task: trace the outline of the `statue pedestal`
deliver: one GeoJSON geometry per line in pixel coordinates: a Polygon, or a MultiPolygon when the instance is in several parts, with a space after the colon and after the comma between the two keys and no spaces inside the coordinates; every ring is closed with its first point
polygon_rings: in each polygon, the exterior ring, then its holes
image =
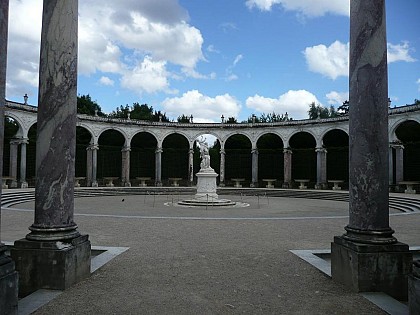
{"type": "Polygon", "coordinates": [[[216,192],[217,187],[216,183],[216,179],[218,175],[212,168],[207,168],[205,169],[201,169],[197,174],[196,172],[197,180],[197,192],[195,196],[195,199],[200,199],[206,202],[206,198],[215,199],[219,198],[216,192]]]}

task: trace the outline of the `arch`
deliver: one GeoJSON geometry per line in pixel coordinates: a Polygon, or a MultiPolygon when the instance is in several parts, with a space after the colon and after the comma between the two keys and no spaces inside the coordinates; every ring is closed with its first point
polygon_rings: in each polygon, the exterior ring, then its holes
{"type": "Polygon", "coordinates": [[[315,149],[316,145],[316,139],[312,132],[305,131],[301,131],[293,134],[290,138],[289,142],[289,146],[292,150],[292,179],[309,179],[311,183],[316,181],[317,171],[317,158],[315,149]]]}
{"type": "Polygon", "coordinates": [[[146,131],[137,132],[132,138],[130,145],[131,150],[130,155],[130,173],[132,178],[141,177],[147,177],[154,178],[156,165],[155,164],[155,152],[158,143],[156,137],[151,133],[146,131]]]}
{"type": "Polygon", "coordinates": [[[277,179],[278,182],[284,180],[284,159],[283,152],[284,146],[282,138],[278,134],[272,133],[264,133],[259,137],[257,141],[258,155],[258,177],[261,179],[277,179]]]}
{"type": "Polygon", "coordinates": [[[348,182],[349,176],[349,137],[346,131],[340,128],[333,129],[329,129],[323,136],[322,140],[325,147],[327,151],[327,179],[334,180],[344,180],[344,187],[346,188],[348,182]]]}
{"type": "Polygon", "coordinates": [[[245,133],[241,133],[233,133],[226,139],[224,149],[225,147],[225,177],[228,181],[232,178],[243,178],[247,181],[251,181],[252,171],[252,158],[251,154],[252,144],[251,139],[245,133]]]}
{"type": "Polygon", "coordinates": [[[85,177],[87,173],[87,149],[90,144],[92,140],[92,134],[89,130],[82,126],[76,126],[76,142],[75,165],[75,177],[85,177]]]}
{"type": "Polygon", "coordinates": [[[115,128],[111,128],[102,131],[99,136],[98,141],[99,149],[97,153],[97,178],[99,179],[105,177],[120,177],[122,173],[122,156],[121,151],[123,147],[126,142],[126,138],[122,132],[115,128]]]}
{"type": "MultiPolygon", "coordinates": [[[[3,168],[2,172],[3,176],[13,176],[12,165],[13,164],[15,165],[14,169],[17,169],[19,162],[19,155],[16,146],[16,151],[11,148],[11,142],[15,141],[20,138],[19,133],[21,127],[18,122],[12,117],[8,115],[5,115],[4,120],[4,127],[3,148],[3,168]],[[13,151],[12,155],[16,155],[13,158],[11,155],[11,151],[13,151]]],[[[13,175],[16,176],[16,174],[13,175]]]]}
{"type": "MultiPolygon", "coordinates": [[[[395,130],[395,134],[398,140],[402,143],[403,147],[403,180],[420,181],[420,162],[418,158],[420,155],[420,124],[417,120],[413,120],[409,119],[411,120],[406,120],[400,123],[395,130]]],[[[393,161],[397,160],[396,159],[396,152],[397,151],[393,150],[393,161]]],[[[395,167],[396,163],[393,163],[394,168],[393,170],[394,174],[396,172],[395,167]]]]}
{"type": "Polygon", "coordinates": [[[411,121],[416,122],[420,124],[420,118],[414,117],[406,118],[408,117],[404,117],[400,119],[399,119],[392,123],[393,124],[389,126],[389,138],[390,142],[398,140],[398,138],[396,134],[396,131],[400,125],[408,121],[411,121]]]}
{"type": "Polygon", "coordinates": [[[126,132],[123,128],[119,127],[111,126],[113,127],[106,127],[99,132],[98,137],[98,143],[101,136],[105,133],[109,131],[114,131],[118,132],[123,136],[124,140],[124,144],[129,144],[129,139],[130,139],[126,132]]]}
{"type": "Polygon", "coordinates": [[[183,178],[181,183],[185,184],[188,178],[189,172],[188,167],[189,149],[190,147],[188,138],[184,134],[180,133],[172,133],[164,138],[162,145],[163,152],[162,153],[162,180],[166,180],[170,178],[183,178]]]}

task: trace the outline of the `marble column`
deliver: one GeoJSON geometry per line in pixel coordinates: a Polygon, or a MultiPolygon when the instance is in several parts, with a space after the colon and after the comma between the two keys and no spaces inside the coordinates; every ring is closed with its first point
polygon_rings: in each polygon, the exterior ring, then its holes
{"type": "Polygon", "coordinates": [[[406,244],[399,243],[393,236],[394,231],[389,226],[388,181],[388,102],[387,53],[385,13],[385,0],[350,0],[350,66],[349,157],[349,224],[345,227],[346,233],[342,236],[335,237],[332,246],[331,266],[333,279],[348,286],[355,291],[382,291],[398,299],[407,299],[407,278],[411,268],[411,255],[406,244]],[[371,127],[375,126],[373,133],[371,127]]]}
{"type": "Polygon", "coordinates": [[[26,164],[27,152],[27,148],[28,140],[27,138],[23,138],[20,142],[21,148],[20,171],[20,181],[19,179],[20,187],[23,188],[28,188],[28,184],[26,180],[26,170],[27,162],[26,164]]]}
{"type": "Polygon", "coordinates": [[[162,154],[163,150],[162,147],[158,146],[155,152],[155,186],[161,187],[162,186],[161,171],[161,164],[162,154]]]}
{"type": "Polygon", "coordinates": [[[193,160],[194,151],[191,147],[189,150],[188,169],[188,180],[191,187],[193,185],[194,177],[193,165],[194,159],[193,160]]]}
{"type": "MultiPolygon", "coordinates": [[[[0,313],[5,314],[12,314],[14,315],[18,313],[18,274],[15,270],[15,264],[11,258],[6,253],[7,248],[1,241],[1,208],[0,211],[0,298],[0,313]]],[[[5,101],[6,77],[7,53],[8,33],[8,24],[9,0],[4,0],[0,2],[0,145],[0,174],[2,174],[3,166],[4,115],[5,101]]],[[[0,175],[0,204],[1,202],[2,179],[0,175]]]]}
{"type": "Polygon", "coordinates": [[[389,161],[388,166],[389,172],[388,170],[389,180],[389,191],[391,191],[391,187],[394,185],[394,181],[393,164],[394,166],[393,159],[393,147],[392,143],[390,143],[388,151],[388,159],[389,161]]]}
{"type": "Polygon", "coordinates": [[[291,188],[292,186],[292,150],[290,149],[285,149],[283,150],[284,156],[284,180],[282,186],[282,188],[291,188]]]}
{"type": "Polygon", "coordinates": [[[397,185],[400,181],[404,181],[404,146],[401,144],[394,144],[393,147],[394,148],[396,153],[395,156],[395,170],[396,168],[395,179],[397,185]]]}
{"type": "Polygon", "coordinates": [[[325,189],[328,187],[327,182],[327,151],[324,147],[319,147],[315,149],[315,150],[317,154],[317,182],[315,186],[316,189],[325,189]]]}
{"type": "Polygon", "coordinates": [[[99,148],[100,147],[96,144],[91,146],[92,154],[92,182],[91,186],[93,187],[97,187],[99,186],[97,180],[97,155],[99,148]]]}
{"type": "Polygon", "coordinates": [[[12,179],[10,185],[11,188],[16,188],[17,186],[17,168],[18,146],[21,140],[17,139],[12,139],[10,142],[10,151],[9,158],[10,156],[9,163],[9,175],[12,179]]]}
{"type": "Polygon", "coordinates": [[[126,187],[130,187],[131,186],[130,179],[130,153],[131,149],[130,146],[123,146],[125,147],[121,150],[122,154],[122,172],[121,176],[122,182],[122,186],[126,187]]]}
{"type": "Polygon", "coordinates": [[[251,150],[252,160],[252,180],[250,186],[251,187],[258,187],[258,150],[259,149],[255,148],[251,150]]]}
{"type": "Polygon", "coordinates": [[[220,153],[220,171],[219,178],[220,180],[219,185],[220,187],[224,187],[225,185],[225,159],[226,153],[224,149],[225,148],[221,148],[220,153]]]}
{"type": "Polygon", "coordinates": [[[86,169],[86,183],[87,187],[90,187],[92,184],[92,156],[93,158],[92,149],[92,144],[90,144],[86,149],[86,162],[87,160],[86,169]]]}
{"type": "Polygon", "coordinates": [[[75,170],[77,82],[78,20],[78,0],[56,1],[44,0],[41,39],[38,110],[37,119],[35,212],[34,222],[29,228],[31,232],[23,239],[16,241],[11,253],[16,262],[16,268],[19,273],[19,296],[25,296],[41,288],[63,290],[80,281],[90,275],[90,243],[87,235],[80,234],[74,221],[74,175],[75,170]]]}

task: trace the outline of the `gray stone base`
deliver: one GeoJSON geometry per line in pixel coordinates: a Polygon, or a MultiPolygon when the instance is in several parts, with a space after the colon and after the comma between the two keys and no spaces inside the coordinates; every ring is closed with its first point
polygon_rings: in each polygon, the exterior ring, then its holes
{"type": "Polygon", "coordinates": [[[46,289],[64,290],[76,283],[86,278],[90,275],[90,258],[91,246],[87,235],[83,235],[73,239],[68,242],[56,241],[34,241],[23,239],[16,241],[11,251],[11,255],[16,263],[16,269],[19,273],[19,296],[23,297],[41,288],[46,289]]]}
{"type": "MultiPolygon", "coordinates": [[[[18,314],[18,274],[15,270],[15,265],[13,261],[9,257],[5,255],[3,250],[0,248],[0,314],[18,314]]],[[[0,247],[3,245],[0,243],[0,247]]]]}
{"type": "Polygon", "coordinates": [[[420,314],[420,262],[416,261],[413,265],[413,271],[412,275],[409,276],[408,283],[409,305],[409,313],[412,314],[420,314]]]}
{"type": "Polygon", "coordinates": [[[342,237],[335,237],[334,241],[331,245],[331,271],[333,280],[345,285],[355,292],[383,292],[401,301],[407,301],[408,297],[407,286],[408,275],[411,273],[412,257],[408,245],[399,242],[394,244],[382,245],[375,245],[358,243],[347,240],[342,237]]]}
{"type": "Polygon", "coordinates": [[[287,182],[283,182],[282,187],[282,188],[289,189],[287,188],[292,188],[292,187],[291,183],[287,182]]]}

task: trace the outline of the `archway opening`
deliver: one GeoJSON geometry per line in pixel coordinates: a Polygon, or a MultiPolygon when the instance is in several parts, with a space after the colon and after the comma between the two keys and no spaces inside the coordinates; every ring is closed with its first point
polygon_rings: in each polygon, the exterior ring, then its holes
{"type": "Polygon", "coordinates": [[[257,142],[258,154],[258,175],[259,179],[277,179],[277,185],[283,181],[284,177],[284,168],[283,145],[283,141],[279,136],[272,133],[268,133],[260,137],[257,142]]]}
{"type": "Polygon", "coordinates": [[[306,132],[298,132],[292,136],[289,142],[290,146],[292,150],[292,179],[308,179],[312,182],[316,182],[316,176],[317,172],[316,165],[316,151],[315,153],[316,142],[314,138],[310,133],[306,132]]]}
{"type": "Polygon", "coordinates": [[[226,140],[225,145],[225,150],[226,154],[225,161],[225,178],[229,181],[233,178],[245,178],[245,184],[249,184],[251,180],[252,172],[252,160],[251,153],[252,145],[250,140],[244,135],[237,134],[231,136],[226,140]]]}
{"type": "Polygon", "coordinates": [[[345,131],[337,129],[328,131],[324,136],[323,141],[324,146],[327,150],[327,179],[332,180],[342,180],[344,181],[343,185],[344,189],[348,187],[349,172],[349,137],[345,131]]]}
{"type": "Polygon", "coordinates": [[[89,145],[91,141],[92,137],[90,133],[87,129],[83,127],[77,126],[76,129],[76,145],[75,168],[75,177],[82,177],[86,176],[87,168],[87,152],[86,150],[89,145]]]}
{"type": "Polygon", "coordinates": [[[172,178],[181,178],[181,184],[186,185],[188,178],[189,172],[188,168],[189,150],[189,142],[183,135],[179,134],[171,134],[164,139],[162,146],[163,150],[162,157],[162,180],[172,178]]]}
{"type": "Polygon", "coordinates": [[[151,134],[147,132],[140,132],[133,137],[131,141],[130,164],[130,173],[132,178],[141,177],[150,177],[152,180],[155,176],[155,153],[157,146],[157,141],[155,137],[151,134]]]}
{"type": "MultiPolygon", "coordinates": [[[[401,141],[404,147],[403,155],[404,159],[403,168],[404,180],[411,181],[420,181],[420,159],[418,158],[420,155],[420,124],[415,121],[409,120],[402,123],[398,126],[396,130],[396,134],[397,138],[401,141]]],[[[395,161],[395,149],[393,153],[395,161]]],[[[395,174],[395,162],[394,165],[394,176],[395,174]]]]}
{"type": "MultiPolygon", "coordinates": [[[[10,171],[11,160],[10,159],[10,142],[16,139],[17,138],[17,134],[19,130],[19,126],[16,120],[7,116],[5,117],[4,118],[4,128],[3,151],[3,176],[11,176],[10,171]]],[[[17,159],[21,155],[17,153],[17,159]]],[[[19,165],[19,161],[17,161],[17,165],[19,165]]]]}
{"type": "Polygon", "coordinates": [[[97,155],[97,178],[99,179],[105,177],[120,177],[122,172],[122,155],[121,151],[125,143],[125,139],[123,135],[119,131],[115,130],[105,130],[100,136],[98,141],[99,149],[97,155]]]}

